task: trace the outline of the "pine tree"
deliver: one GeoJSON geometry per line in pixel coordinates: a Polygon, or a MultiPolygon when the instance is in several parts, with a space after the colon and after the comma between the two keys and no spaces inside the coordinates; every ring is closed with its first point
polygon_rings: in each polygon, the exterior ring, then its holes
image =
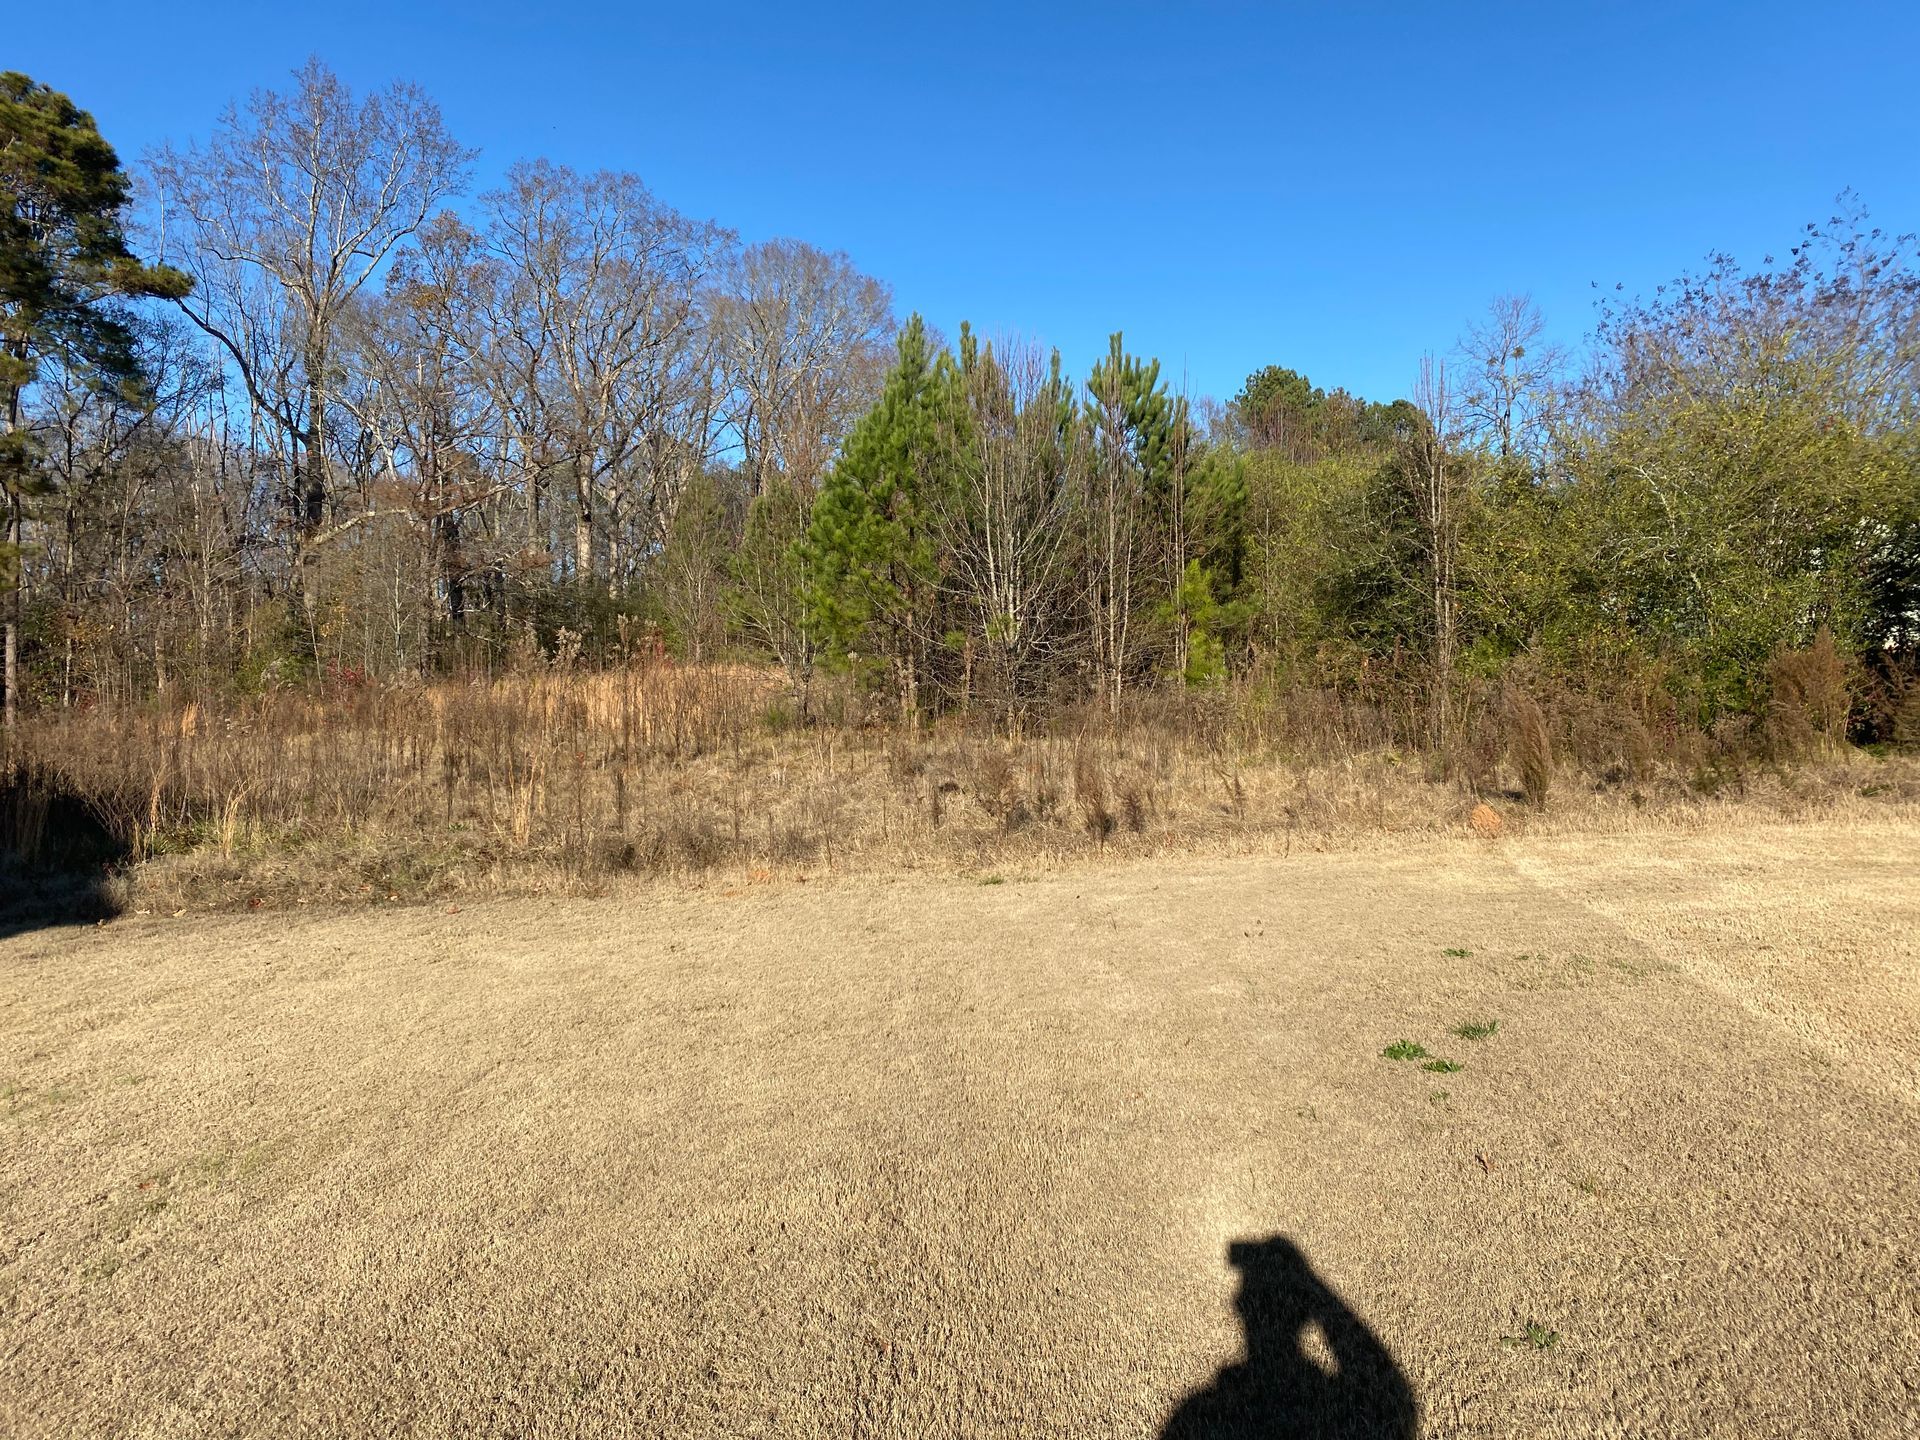
{"type": "Polygon", "coordinates": [[[1184,398],[1171,397],[1160,377],[1160,364],[1125,353],[1122,336],[1114,334],[1108,354],[1089,375],[1087,415],[1097,451],[1088,508],[1088,569],[1096,651],[1111,703],[1116,703],[1137,651],[1144,648],[1132,619],[1141,606],[1160,632],[1164,670],[1176,676],[1215,678],[1224,668],[1223,632],[1239,621],[1240,609],[1232,600],[1240,581],[1246,495],[1244,469],[1227,453],[1209,445],[1198,432],[1184,398]],[[1194,646],[1205,650],[1196,669],[1194,646]]]}
{"type": "Polygon", "coordinates": [[[101,136],[92,117],[58,92],[12,71],[0,73],[0,502],[5,504],[5,539],[0,544],[0,583],[8,592],[4,647],[4,719],[11,728],[17,712],[19,626],[22,596],[19,567],[24,499],[48,487],[32,436],[23,426],[23,398],[50,359],[106,389],[134,387],[139,379],[133,333],[115,301],[134,296],[184,297],[189,281],[173,270],[143,265],[128,249],[120,218],[129,200],[129,184],[112,147],[101,136]]]}
{"type": "Polygon", "coordinates": [[[1182,432],[1191,437],[1175,473],[1179,491],[1179,523],[1169,534],[1169,564],[1178,570],[1170,605],[1176,643],[1173,667],[1192,684],[1223,678],[1226,670],[1226,636],[1245,629],[1247,606],[1241,597],[1246,545],[1247,484],[1244,461],[1223,448],[1200,444],[1181,413],[1182,432]]]}
{"type": "Polygon", "coordinates": [[[810,622],[829,652],[863,669],[882,664],[891,676],[903,714],[911,723],[918,715],[921,688],[936,627],[938,560],[933,521],[951,469],[944,459],[955,428],[951,422],[958,391],[957,373],[950,355],[933,353],[922,319],[915,314],[899,336],[898,357],[875,407],[855,426],[814,507],[804,546],[810,622]]]}
{"type": "Polygon", "coordinates": [[[1109,355],[1095,366],[1089,378],[1086,417],[1092,437],[1094,461],[1086,508],[1087,585],[1097,669],[1110,706],[1117,706],[1137,642],[1134,620],[1151,563],[1155,513],[1163,510],[1172,464],[1176,411],[1159,378],[1159,361],[1145,362],[1125,352],[1121,333],[1111,335],[1109,355]]]}

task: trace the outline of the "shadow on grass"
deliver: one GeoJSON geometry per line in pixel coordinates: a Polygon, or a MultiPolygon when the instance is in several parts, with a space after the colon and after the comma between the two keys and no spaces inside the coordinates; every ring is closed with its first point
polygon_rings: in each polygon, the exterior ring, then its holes
{"type": "Polygon", "coordinates": [[[1228,1248],[1228,1263],[1241,1274],[1235,1304],[1245,1333],[1246,1359],[1223,1367],[1210,1384],[1185,1398],[1161,1431],[1161,1440],[1409,1440],[1415,1434],[1417,1409],[1412,1389],[1387,1348],[1315,1272],[1293,1242],[1277,1235],[1260,1241],[1237,1241],[1228,1248]]]}
{"type": "Polygon", "coordinates": [[[92,923],[116,917],[122,908],[116,873],[130,858],[129,848],[85,801],[62,788],[42,772],[25,767],[0,772],[0,939],[55,926],[92,923]]]}

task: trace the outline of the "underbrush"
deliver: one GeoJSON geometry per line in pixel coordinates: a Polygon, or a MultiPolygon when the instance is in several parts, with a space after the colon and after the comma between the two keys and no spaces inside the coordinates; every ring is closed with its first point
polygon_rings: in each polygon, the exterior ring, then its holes
{"type": "Polygon", "coordinates": [[[958,715],[919,728],[867,723],[853,695],[831,692],[802,725],[777,673],[748,667],[658,664],[603,671],[546,670],[481,683],[349,688],[68,713],[23,724],[0,800],[1,842],[15,857],[58,849],[60,816],[83,816],[127,867],[133,902],[148,908],[430,897],[521,890],[593,891],[625,875],[735,874],[747,879],[877,869],[1043,865],[1078,857],[1187,849],[1366,844],[1382,836],[1461,833],[1469,810],[1490,801],[1506,834],[1912,810],[1920,800],[1920,763],[1824,743],[1786,751],[1598,715],[1593,707],[1501,692],[1468,707],[1455,753],[1438,756],[1397,742],[1390,709],[1335,696],[1242,689],[1139,697],[1118,715],[1065,709],[1039,728],[958,715]]]}

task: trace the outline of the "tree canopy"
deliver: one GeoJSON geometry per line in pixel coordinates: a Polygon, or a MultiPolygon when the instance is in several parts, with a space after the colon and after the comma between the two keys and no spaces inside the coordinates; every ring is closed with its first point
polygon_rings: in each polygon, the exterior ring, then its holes
{"type": "Polygon", "coordinates": [[[15,637],[30,680],[67,704],[89,693],[134,698],[175,683],[252,686],[344,671],[389,677],[503,663],[539,651],[779,662],[807,715],[823,666],[909,719],[980,708],[1017,727],[1038,711],[1231,684],[1273,706],[1360,705],[1444,753],[1456,745],[1455,717],[1518,689],[1622,708],[1639,725],[1719,727],[1766,717],[1795,654],[1838,656],[1855,734],[1920,731],[1920,247],[1874,227],[1850,199],[1756,267],[1720,255],[1644,297],[1603,291],[1585,350],[1563,351],[1528,296],[1499,296],[1394,397],[1363,397],[1273,357],[1224,404],[1180,392],[1117,332],[1078,376],[1042,344],[961,324],[951,346],[847,258],[786,238],[745,244],[721,222],[682,214],[636,176],[520,160],[492,191],[465,198],[470,158],[428,95],[402,82],[359,95],[317,60],[218,117],[210,140],[162,146],[148,163],[174,269],[142,263],[125,236],[131,182],[85,112],[22,75],[0,78],[0,375],[15,637]]]}

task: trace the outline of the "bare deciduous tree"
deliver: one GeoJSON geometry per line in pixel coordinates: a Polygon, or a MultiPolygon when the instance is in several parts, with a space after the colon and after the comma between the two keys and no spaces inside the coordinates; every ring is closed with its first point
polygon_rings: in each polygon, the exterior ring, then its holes
{"type": "Polygon", "coordinates": [[[244,108],[229,107],[206,146],[164,147],[149,161],[159,200],[156,237],[163,255],[176,260],[197,282],[180,306],[222,349],[258,412],[278,431],[295,552],[309,611],[314,603],[309,562],[314,547],[326,539],[330,504],[329,414],[336,392],[336,338],[344,312],[442,202],[464,187],[473,153],[454,142],[435,103],[415,86],[399,83],[359,98],[318,59],[309,59],[288,91],[256,90],[244,108]]]}
{"type": "MultiPolygon", "coordinates": [[[[946,439],[958,458],[955,494],[946,513],[942,541],[948,560],[943,583],[960,601],[984,650],[985,668],[1007,717],[1016,719],[1049,664],[1062,656],[1065,614],[1074,590],[1070,517],[1074,496],[1086,483],[1089,458],[1085,428],[1079,423],[1072,384],[1063,377],[1057,351],[1048,360],[1033,346],[1011,341],[981,349],[965,329],[960,340],[968,434],[946,439]]],[[[962,691],[973,689],[970,672],[962,691]]]]}
{"type": "Polygon", "coordinates": [[[1451,736],[1451,687],[1456,647],[1456,561],[1459,549],[1466,465],[1455,453],[1459,418],[1445,363],[1430,355],[1422,357],[1412,399],[1426,422],[1413,427],[1403,441],[1401,468],[1413,505],[1422,564],[1422,582],[1432,618],[1430,714],[1435,746],[1444,754],[1451,736]]]}
{"type": "Polygon", "coordinates": [[[857,270],[845,254],[830,254],[796,240],[779,239],[747,247],[728,266],[716,304],[726,366],[735,394],[732,424],[749,484],[757,495],[776,471],[810,494],[845,434],[876,399],[890,359],[895,328],[889,287],[857,270]]]}
{"type": "Polygon", "coordinates": [[[1485,319],[1469,327],[1456,349],[1466,380],[1459,393],[1460,420],[1468,436],[1482,441],[1501,459],[1539,451],[1552,418],[1557,385],[1565,363],[1565,351],[1545,339],[1545,321],[1538,308],[1527,295],[1503,295],[1491,302],[1485,319]]]}
{"type": "Polygon", "coordinates": [[[486,244],[504,270],[505,348],[525,366],[529,427],[537,430],[567,478],[573,510],[572,574],[581,583],[595,575],[595,534],[602,534],[604,574],[617,586],[629,561],[627,530],[647,547],[661,542],[678,489],[710,456],[713,424],[713,341],[704,284],[731,237],[716,225],[688,220],[654,198],[634,175],[603,172],[587,176],[539,160],[512,167],[505,187],[483,198],[486,244]]]}

